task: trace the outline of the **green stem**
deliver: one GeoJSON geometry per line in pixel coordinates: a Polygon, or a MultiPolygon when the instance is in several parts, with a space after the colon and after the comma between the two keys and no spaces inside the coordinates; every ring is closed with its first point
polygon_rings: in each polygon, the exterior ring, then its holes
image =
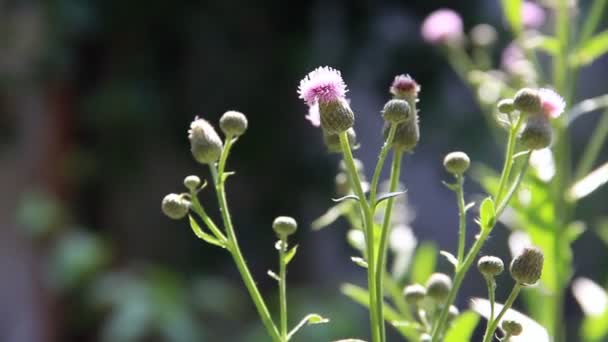
{"type": "Polygon", "coordinates": [[[578,40],[579,44],[584,44],[592,35],[600,22],[608,0],[595,0],[592,5],[584,21],[583,27],[578,40]]]}
{"type": "Polygon", "coordinates": [[[376,200],[378,186],[381,172],[387,156],[389,151],[390,151],[391,145],[397,130],[398,124],[390,124],[389,132],[380,152],[379,157],[373,176],[370,188],[370,194],[369,198],[370,206],[374,208],[376,200]]]}
{"type": "Polygon", "coordinates": [[[608,136],[608,111],[606,111],[596,126],[588,144],[585,149],[576,170],[574,179],[578,180],[585,176],[592,168],[608,136]]]}
{"type": "Polygon", "coordinates": [[[224,170],[229,152],[234,140],[230,136],[226,138],[226,143],[221,155],[218,169],[216,170],[215,166],[210,165],[211,172],[216,186],[216,193],[222,218],[227,235],[228,240],[227,249],[230,251],[239,272],[251,297],[265,327],[273,341],[281,341],[281,337],[263,299],[247,266],[237,241],[227,203],[224,184],[225,178],[224,170]]]}
{"type": "Polygon", "coordinates": [[[190,195],[191,198],[192,208],[196,214],[200,217],[216,238],[223,242],[227,242],[227,239],[221,231],[213,221],[207,214],[198,199],[196,192],[192,191],[190,195]]]}
{"type": "Polygon", "coordinates": [[[512,305],[517,297],[523,285],[516,283],[513,288],[509,296],[502,309],[496,318],[496,319],[491,322],[490,327],[486,332],[486,334],[484,337],[483,342],[491,342],[495,331],[502,318],[506,313],[512,305]]]}
{"type": "Polygon", "coordinates": [[[459,242],[457,255],[458,265],[463,261],[466,244],[466,214],[464,196],[463,187],[464,179],[464,175],[456,175],[457,185],[456,192],[459,211],[459,242]]]}
{"type": "Polygon", "coordinates": [[[356,168],[346,132],[341,132],[339,136],[344,159],[347,170],[350,176],[351,181],[355,194],[358,198],[363,218],[363,223],[365,235],[368,266],[367,272],[370,304],[370,328],[373,342],[382,342],[382,338],[380,330],[380,325],[385,323],[378,320],[379,314],[378,309],[383,304],[378,305],[376,301],[376,284],[374,276],[375,272],[374,257],[374,235],[373,216],[372,211],[365,197],[365,194],[362,188],[360,178],[356,168]]]}
{"type": "Polygon", "coordinates": [[[505,153],[505,157],[503,171],[500,178],[499,186],[494,199],[495,203],[497,203],[501,200],[501,196],[508,181],[513,163],[513,155],[515,150],[515,146],[517,141],[517,134],[523,122],[523,114],[520,114],[515,124],[510,128],[507,148],[505,153]]]}
{"type": "Polygon", "coordinates": [[[486,277],[486,282],[488,290],[488,296],[490,303],[490,316],[488,319],[484,336],[488,336],[491,325],[494,320],[495,302],[495,279],[492,277],[486,277]]]}
{"type": "MultiPolygon", "coordinates": [[[[383,281],[385,273],[387,254],[387,246],[391,228],[391,216],[395,198],[392,197],[387,200],[380,237],[375,270],[376,270],[377,296],[378,303],[382,303],[384,299],[383,290],[383,281]]],[[[401,165],[403,153],[395,151],[393,157],[390,178],[389,192],[393,192],[397,191],[399,178],[401,170],[401,165]]],[[[381,310],[379,320],[383,323],[383,310],[381,310]]],[[[385,325],[382,324],[382,335],[385,336],[385,325]]],[[[385,146],[388,145],[392,138],[389,133],[389,137],[385,146]]],[[[392,124],[391,130],[397,125],[392,124]]]]}
{"type": "Polygon", "coordinates": [[[286,287],[286,268],[285,253],[287,246],[287,236],[281,236],[281,245],[279,251],[279,266],[280,264],[279,275],[280,280],[279,283],[280,314],[281,328],[281,337],[283,342],[287,342],[287,310],[286,287]]]}

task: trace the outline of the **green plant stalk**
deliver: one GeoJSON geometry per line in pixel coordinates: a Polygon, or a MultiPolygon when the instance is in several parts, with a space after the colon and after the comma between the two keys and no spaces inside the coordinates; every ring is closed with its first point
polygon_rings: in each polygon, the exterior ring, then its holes
{"type": "Polygon", "coordinates": [[[488,296],[490,303],[490,316],[488,319],[484,336],[488,336],[491,325],[494,320],[495,308],[494,309],[495,303],[495,279],[492,277],[485,277],[488,290],[488,296]]]}
{"type": "Polygon", "coordinates": [[[192,191],[190,195],[191,199],[192,206],[192,210],[202,219],[205,224],[218,240],[225,243],[227,239],[221,231],[213,221],[207,214],[202,206],[199,201],[195,191],[192,191]]]}
{"type": "Polygon", "coordinates": [[[281,337],[275,324],[248,268],[237,241],[227,203],[224,184],[225,180],[225,176],[224,172],[227,158],[234,140],[231,136],[227,136],[224,148],[220,157],[219,166],[217,170],[214,165],[210,165],[211,172],[215,183],[217,197],[223,222],[226,230],[228,242],[227,247],[233,257],[235,263],[265,327],[273,341],[281,341],[281,337]]]}
{"type": "Polygon", "coordinates": [[[517,141],[516,137],[519,130],[523,122],[523,114],[520,114],[515,124],[510,127],[508,143],[507,148],[505,154],[505,162],[503,171],[500,178],[499,186],[494,199],[495,203],[499,203],[501,199],[502,193],[509,179],[510,174],[513,163],[512,160],[512,156],[514,155],[515,147],[517,141]]]}
{"type": "Polygon", "coordinates": [[[346,132],[341,132],[339,136],[344,159],[351,181],[356,197],[357,195],[363,217],[364,229],[366,241],[366,251],[368,259],[368,267],[367,272],[369,292],[370,307],[370,328],[373,342],[382,342],[382,336],[380,330],[380,325],[385,323],[378,321],[379,315],[378,310],[383,304],[376,304],[376,284],[374,276],[375,272],[374,257],[374,227],[372,210],[367,202],[356,167],[346,132]]]}
{"type": "Polygon", "coordinates": [[[279,289],[280,311],[280,324],[281,342],[287,342],[287,336],[288,332],[287,323],[287,310],[286,287],[286,268],[285,253],[287,246],[287,236],[281,236],[281,245],[279,251],[279,289]]]}
{"type": "Polygon", "coordinates": [[[389,132],[380,152],[378,161],[375,169],[370,187],[369,203],[372,210],[375,206],[376,202],[377,192],[379,181],[382,169],[389,152],[397,130],[398,124],[390,124],[389,132]]]}
{"type": "Polygon", "coordinates": [[[574,178],[575,181],[579,180],[585,176],[586,174],[590,172],[608,136],[608,111],[605,111],[602,117],[598,123],[585,149],[577,167],[574,178]]]}
{"type": "MultiPolygon", "coordinates": [[[[383,291],[383,282],[385,273],[387,254],[387,249],[388,239],[390,234],[392,210],[394,205],[395,198],[393,197],[387,200],[383,221],[378,249],[376,269],[377,297],[377,302],[382,303],[384,298],[383,291]]],[[[401,172],[401,168],[403,153],[395,151],[393,155],[393,158],[390,177],[389,192],[393,192],[397,191],[399,178],[401,172]]],[[[381,309],[379,320],[384,323],[383,312],[381,309]]],[[[382,324],[382,335],[385,336],[385,324],[382,324]]],[[[392,141],[390,134],[385,145],[390,145],[389,142],[392,141]]],[[[397,126],[393,124],[390,130],[397,126]]]]}
{"type": "Polygon", "coordinates": [[[517,297],[522,287],[521,283],[516,283],[513,288],[509,296],[502,309],[496,318],[490,324],[489,322],[490,328],[486,330],[486,334],[484,336],[483,342],[491,342],[495,331],[502,318],[508,310],[512,305],[517,297]]]}
{"type": "Polygon", "coordinates": [[[464,180],[464,175],[456,175],[457,185],[455,192],[456,192],[459,212],[459,240],[457,256],[458,264],[462,263],[464,257],[464,253],[466,245],[466,214],[464,196],[463,188],[464,180]]]}

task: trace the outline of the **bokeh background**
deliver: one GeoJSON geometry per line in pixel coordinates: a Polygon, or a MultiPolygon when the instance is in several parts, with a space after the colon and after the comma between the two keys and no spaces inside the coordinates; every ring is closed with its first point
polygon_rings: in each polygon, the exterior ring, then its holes
{"type": "MultiPolygon", "coordinates": [[[[419,241],[433,239],[442,249],[455,250],[457,207],[452,194],[439,182],[447,177],[440,164],[444,154],[455,149],[467,151],[473,160],[499,167],[502,149],[490,132],[471,94],[436,49],[423,43],[418,30],[422,20],[430,11],[447,6],[462,14],[467,30],[477,23],[490,23],[499,30],[499,48],[510,42],[498,1],[291,1],[29,0],[0,0],[0,192],[0,341],[266,341],[266,337],[229,255],[196,239],[185,222],[168,220],[159,209],[164,194],[182,191],[182,178],[190,173],[209,179],[208,170],[191,159],[186,130],[196,114],[216,124],[223,111],[237,109],[248,115],[250,126],[233,151],[228,167],[238,172],[228,183],[228,194],[240,242],[253,273],[274,313],[277,307],[275,282],[264,274],[277,265],[271,221],[278,215],[294,215],[301,225],[295,238],[301,247],[289,273],[289,299],[292,320],[314,311],[332,319],[332,324],[303,329],[296,341],[318,341],[367,336],[367,312],[340,293],[339,286],[344,281],[365,284],[364,273],[349,261],[352,251],[345,241],[346,223],[341,221],[317,233],[309,225],[330,206],[339,157],[327,154],[319,132],[304,119],[307,109],[296,96],[299,80],[317,65],[330,65],[342,70],[357,118],[356,127],[361,147],[356,153],[370,171],[382,142],[380,108],[389,97],[388,86],[395,74],[410,73],[421,85],[421,141],[415,153],[406,158],[402,177],[408,189],[408,201],[416,214],[412,226],[419,241]]],[[[608,249],[591,228],[575,245],[575,271],[605,284],[608,249]]],[[[578,85],[580,99],[606,93],[608,62],[604,57],[583,73],[578,85]]],[[[578,216],[592,218],[604,212],[608,191],[599,190],[578,207],[578,216]]],[[[470,296],[485,296],[485,284],[473,271],[457,304],[464,309],[470,296]]],[[[592,115],[573,126],[573,149],[577,151],[597,119],[592,115]]],[[[498,229],[484,249],[509,260],[505,231],[498,229]]],[[[574,328],[581,315],[572,298],[567,299],[567,323],[574,328]]],[[[218,217],[211,189],[200,197],[214,217],[218,217]]],[[[481,188],[469,180],[466,197],[474,198],[481,188]]],[[[438,269],[448,271],[451,266],[442,260],[438,269]]],[[[499,290],[500,299],[507,289],[499,290]]]]}

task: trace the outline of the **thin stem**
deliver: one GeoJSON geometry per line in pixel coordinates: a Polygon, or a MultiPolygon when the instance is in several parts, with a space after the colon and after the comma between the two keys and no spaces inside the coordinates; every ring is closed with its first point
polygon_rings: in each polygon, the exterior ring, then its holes
{"type": "Polygon", "coordinates": [[[488,296],[490,303],[490,316],[488,319],[484,336],[488,336],[491,325],[494,320],[495,302],[495,288],[496,288],[495,284],[495,279],[492,277],[486,277],[486,281],[488,292],[488,296]]]}
{"type": "Polygon", "coordinates": [[[596,126],[588,144],[587,145],[580,160],[573,179],[578,180],[585,176],[592,168],[608,136],[608,111],[606,111],[596,126]]]}
{"type": "Polygon", "coordinates": [[[214,165],[210,165],[211,173],[214,179],[216,189],[216,193],[222,218],[227,235],[228,241],[227,248],[231,253],[240,274],[261,318],[264,325],[273,341],[281,341],[281,337],[263,299],[247,266],[237,241],[227,203],[224,184],[225,178],[224,170],[227,158],[234,140],[231,136],[227,137],[225,146],[220,157],[219,167],[217,170],[214,165]]]}
{"type": "Polygon", "coordinates": [[[369,201],[372,208],[375,206],[377,192],[380,176],[382,169],[389,151],[390,151],[391,145],[397,130],[398,124],[390,124],[389,132],[380,152],[379,157],[373,176],[370,188],[370,192],[369,201]]]}
{"type": "Polygon", "coordinates": [[[464,176],[459,174],[460,175],[456,175],[457,185],[455,192],[456,192],[459,211],[459,240],[457,256],[458,264],[462,262],[466,245],[466,214],[464,197],[463,186],[464,180],[464,176]]]}
{"type": "Polygon", "coordinates": [[[486,334],[484,337],[483,342],[491,342],[493,336],[496,329],[502,318],[508,310],[512,305],[517,297],[523,285],[516,283],[513,288],[507,300],[504,304],[502,309],[496,318],[496,319],[491,322],[490,327],[486,332],[486,334]]]}
{"type": "Polygon", "coordinates": [[[281,236],[281,243],[279,251],[279,279],[280,279],[279,283],[280,315],[281,337],[283,342],[287,342],[287,333],[288,335],[287,326],[287,310],[286,287],[286,265],[285,254],[287,247],[287,236],[281,236]]]}
{"type": "Polygon", "coordinates": [[[496,193],[494,201],[497,203],[501,200],[501,196],[504,189],[509,179],[509,177],[513,163],[513,155],[515,150],[515,146],[517,141],[516,136],[523,122],[523,114],[520,114],[515,124],[510,128],[507,148],[505,153],[505,157],[503,171],[500,178],[499,186],[496,193]]]}
{"type": "MultiPolygon", "coordinates": [[[[391,216],[395,198],[393,197],[387,200],[383,221],[379,243],[376,267],[376,280],[378,293],[377,298],[378,303],[383,302],[383,281],[385,272],[387,255],[387,245],[391,227],[391,216]]],[[[401,170],[401,165],[403,153],[395,151],[393,157],[390,178],[389,192],[393,192],[397,191],[399,178],[401,170]]],[[[383,323],[381,329],[384,337],[385,333],[385,325],[383,323]]],[[[393,140],[390,134],[385,145],[390,145],[387,143],[393,140]]],[[[383,322],[383,313],[381,309],[379,320],[383,322]]],[[[394,124],[390,128],[397,127],[394,124]]]]}
{"type": "Polygon", "coordinates": [[[191,191],[191,200],[192,210],[202,219],[205,224],[209,229],[220,241],[225,242],[228,240],[210,217],[209,217],[200,203],[195,191],[191,191]]]}
{"type": "Polygon", "coordinates": [[[602,18],[603,13],[607,3],[607,0],[595,0],[592,5],[584,21],[583,27],[578,40],[579,44],[584,44],[592,35],[600,22],[602,18]]]}
{"type": "Polygon", "coordinates": [[[376,300],[376,284],[374,276],[375,272],[374,255],[374,235],[373,216],[372,211],[366,199],[361,184],[360,178],[356,168],[346,132],[341,132],[339,136],[344,159],[347,170],[350,176],[351,181],[355,194],[358,198],[363,218],[363,222],[366,244],[366,250],[368,261],[368,267],[367,271],[370,306],[370,328],[373,342],[382,342],[382,336],[379,328],[384,322],[378,321],[379,314],[378,309],[379,307],[376,300]]]}

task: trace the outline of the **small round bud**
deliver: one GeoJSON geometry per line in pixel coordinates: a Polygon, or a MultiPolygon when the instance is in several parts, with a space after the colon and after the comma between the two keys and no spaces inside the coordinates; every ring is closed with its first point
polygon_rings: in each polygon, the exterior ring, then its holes
{"type": "Polygon", "coordinates": [[[183,184],[184,182],[184,186],[191,191],[193,191],[197,189],[201,183],[201,181],[199,177],[195,175],[190,175],[185,178],[183,184]]]}
{"type": "MultiPolygon", "coordinates": [[[[414,112],[408,120],[402,123],[398,124],[393,141],[392,145],[395,150],[402,152],[409,152],[413,150],[416,146],[420,138],[419,125],[418,120],[418,116],[414,112]]],[[[385,135],[389,134],[388,133],[389,126],[385,124],[385,135]]]]}
{"type": "Polygon", "coordinates": [[[549,121],[544,115],[535,115],[528,118],[526,124],[519,137],[522,144],[528,149],[533,150],[537,150],[545,148],[551,145],[553,136],[553,131],[549,121]]]}
{"type": "Polygon", "coordinates": [[[523,285],[531,285],[536,283],[541,277],[544,260],[544,256],[541,250],[536,247],[525,247],[522,253],[512,260],[510,267],[511,274],[514,280],[523,285]]]}
{"type": "Polygon", "coordinates": [[[452,281],[448,275],[441,273],[433,273],[430,277],[426,284],[427,291],[427,295],[437,301],[443,301],[447,298],[452,287],[452,281]]]}
{"type": "Polygon", "coordinates": [[[296,232],[297,228],[297,222],[292,217],[284,216],[278,216],[274,221],[272,227],[276,234],[280,236],[287,236],[291,235],[296,232]]]}
{"type": "Polygon", "coordinates": [[[494,27],[490,25],[486,24],[479,24],[472,28],[470,35],[471,35],[471,40],[474,44],[478,46],[483,47],[489,46],[496,42],[497,37],[497,33],[494,27]]]}
{"type": "Polygon", "coordinates": [[[515,109],[514,105],[514,101],[511,99],[503,99],[498,102],[497,107],[498,111],[501,113],[509,114],[515,109]]]}
{"type": "Polygon", "coordinates": [[[350,186],[348,176],[345,172],[341,172],[337,174],[335,178],[336,192],[339,196],[346,196],[350,191],[350,186]]]}
{"type": "Polygon", "coordinates": [[[452,305],[451,305],[448,310],[448,320],[451,321],[455,319],[460,313],[459,309],[456,306],[452,305]]]}
{"type": "Polygon", "coordinates": [[[191,124],[189,132],[189,138],[191,145],[191,151],[195,160],[203,164],[211,164],[218,160],[222,152],[223,144],[215,129],[204,119],[196,118],[191,124]]]}
{"type": "Polygon", "coordinates": [[[516,321],[512,320],[503,320],[501,326],[504,331],[507,335],[514,336],[518,336],[522,333],[523,329],[522,325],[516,321]]]}
{"type": "Polygon", "coordinates": [[[387,102],[384,106],[382,111],[382,115],[385,120],[390,123],[399,123],[404,122],[409,119],[410,113],[410,107],[407,101],[400,99],[392,99],[387,102]]]}
{"type": "Polygon", "coordinates": [[[341,99],[336,101],[324,102],[319,102],[320,123],[322,128],[329,133],[339,134],[354,126],[354,114],[345,99],[341,99]]]}
{"type": "Polygon", "coordinates": [[[423,300],[426,294],[426,290],[422,285],[418,284],[412,284],[414,285],[409,285],[405,287],[404,292],[404,296],[407,303],[412,304],[416,304],[422,300],[423,300]]]}
{"type": "Polygon", "coordinates": [[[222,116],[219,123],[221,131],[227,136],[239,136],[243,134],[246,130],[248,126],[248,121],[246,117],[243,113],[236,111],[226,111],[222,116]]]}
{"type": "Polygon", "coordinates": [[[394,80],[389,90],[390,92],[395,98],[408,100],[409,101],[413,101],[417,98],[420,87],[417,83],[412,77],[408,75],[403,74],[395,76],[394,80]]]}
{"type": "Polygon", "coordinates": [[[484,256],[479,259],[477,266],[480,272],[486,277],[494,277],[502,273],[504,269],[504,265],[503,261],[499,258],[494,256],[484,256]]]}
{"type": "Polygon", "coordinates": [[[175,220],[180,219],[186,216],[189,210],[189,201],[183,198],[183,196],[174,193],[166,195],[163,199],[161,208],[164,214],[170,218],[175,220]]]}
{"type": "Polygon", "coordinates": [[[516,109],[523,112],[535,114],[541,112],[542,106],[541,102],[541,98],[537,90],[528,88],[523,88],[516,93],[513,102],[516,109]]]}
{"type": "Polygon", "coordinates": [[[423,333],[420,337],[420,342],[431,342],[432,340],[432,336],[426,333],[423,333]]]}
{"type": "Polygon", "coordinates": [[[463,152],[451,152],[445,156],[443,163],[445,169],[449,172],[456,175],[460,175],[467,171],[470,165],[470,160],[467,154],[463,152]]]}
{"type": "MultiPolygon", "coordinates": [[[[326,146],[329,152],[334,153],[339,153],[342,151],[340,139],[338,134],[333,133],[329,133],[323,130],[323,139],[326,146]]],[[[351,149],[355,148],[356,142],[356,134],[355,130],[351,127],[346,131],[349,143],[351,149]]]]}

